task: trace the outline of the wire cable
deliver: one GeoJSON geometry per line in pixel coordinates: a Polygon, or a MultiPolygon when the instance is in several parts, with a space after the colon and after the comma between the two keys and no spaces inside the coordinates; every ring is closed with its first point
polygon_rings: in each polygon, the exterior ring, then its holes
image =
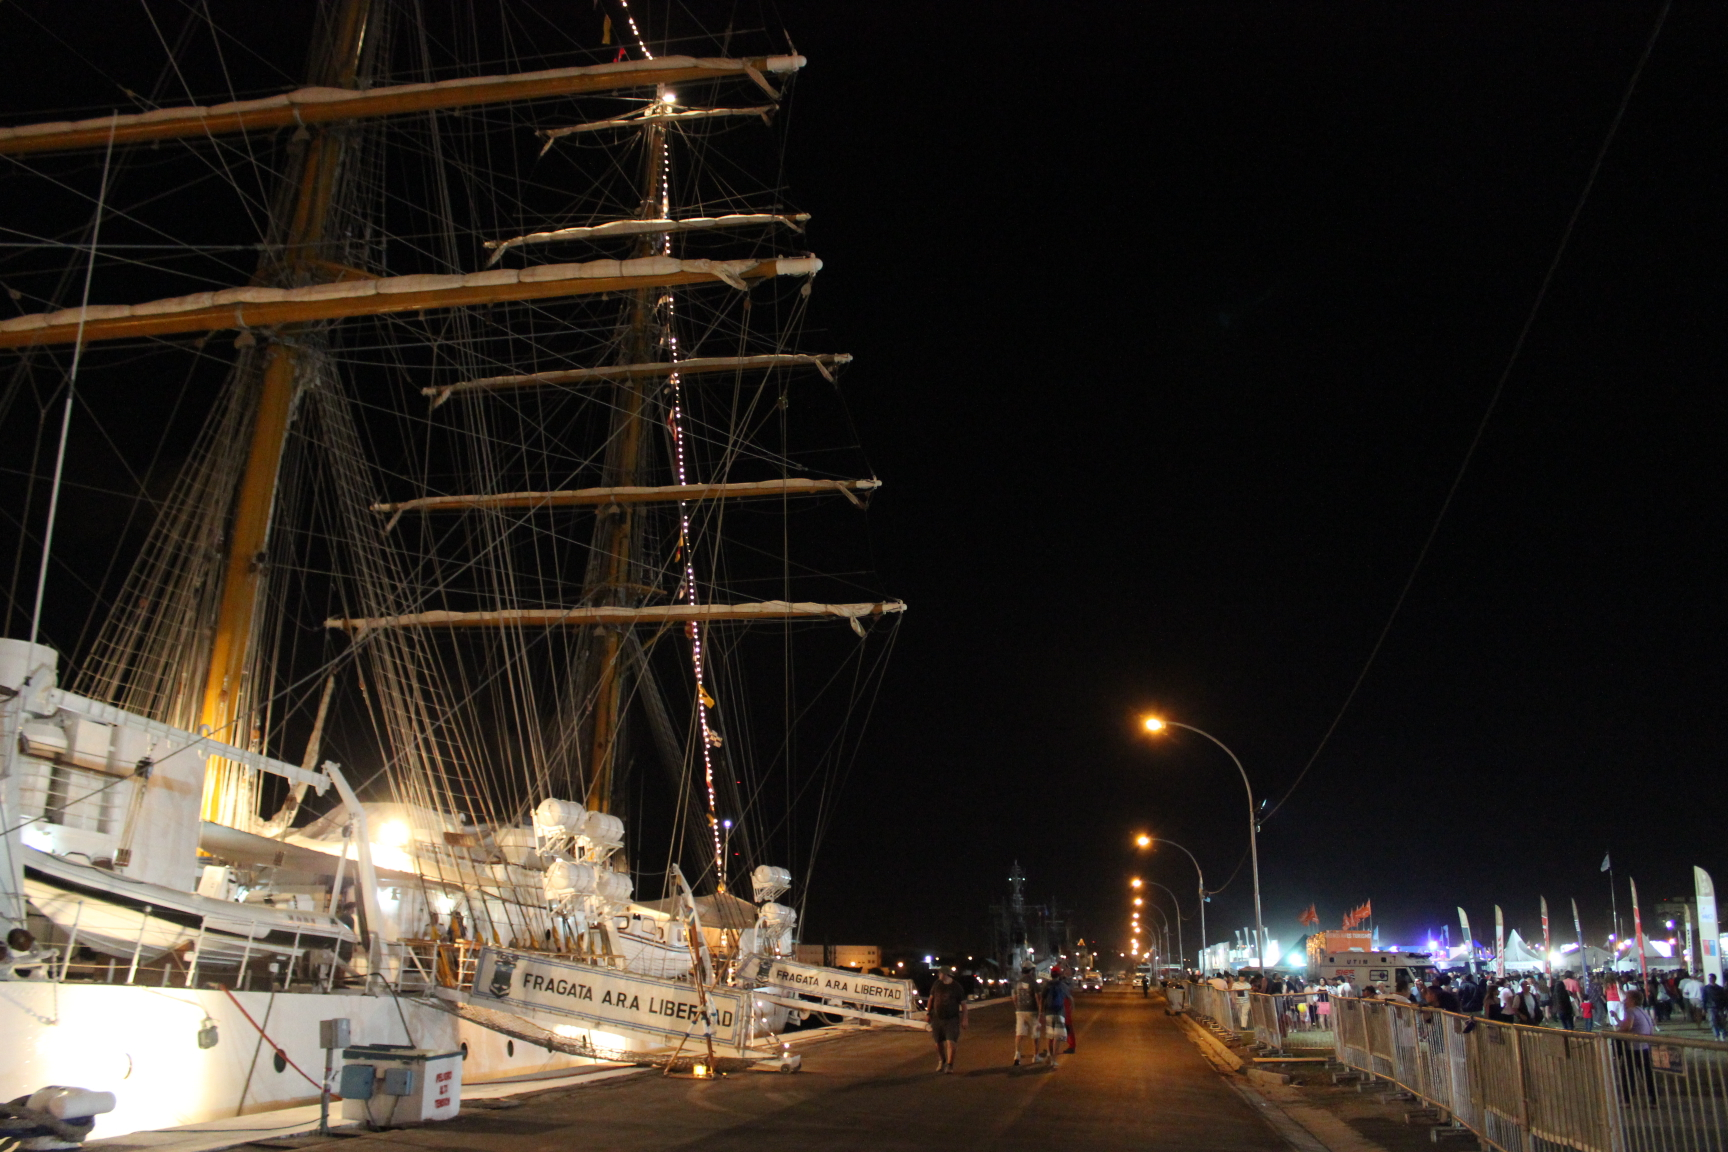
{"type": "Polygon", "coordinates": [[[1389,634],[1429,554],[1500,401],[1550,289],[1640,79],[1672,7],[1672,0],[1665,0],[1630,77],[1534,299],[1457,470],[1406,579],[1362,667],[1344,701],[1303,768],[1276,805],[1259,820],[1262,826],[1285,804],[1307,776],[1352,705],[1389,634]]]}

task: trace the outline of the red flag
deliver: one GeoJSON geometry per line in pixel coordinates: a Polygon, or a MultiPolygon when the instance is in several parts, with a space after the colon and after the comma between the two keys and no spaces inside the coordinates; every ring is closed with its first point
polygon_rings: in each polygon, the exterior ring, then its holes
{"type": "Polygon", "coordinates": [[[1299,919],[1299,923],[1312,927],[1317,925],[1319,921],[1315,905],[1311,903],[1308,909],[1302,913],[1299,919]]]}

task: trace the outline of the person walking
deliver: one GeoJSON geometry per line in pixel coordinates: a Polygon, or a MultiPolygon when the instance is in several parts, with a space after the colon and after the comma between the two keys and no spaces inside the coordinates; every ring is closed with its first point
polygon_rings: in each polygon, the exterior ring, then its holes
{"type": "Polygon", "coordinates": [[[1065,1054],[1075,1054],[1077,1036],[1073,1021],[1073,1008],[1075,999],[1072,993],[1072,985],[1067,984],[1065,975],[1059,966],[1053,966],[1053,977],[1063,981],[1068,990],[1069,994],[1064,1000],[1062,1016],[1064,1029],[1067,1039],[1065,1054]]]}
{"type": "Polygon", "coordinates": [[[1066,982],[1063,978],[1061,966],[1052,966],[1050,978],[1042,988],[1042,1006],[1044,1033],[1048,1044],[1048,1067],[1053,1070],[1058,1066],[1058,1056],[1067,1039],[1066,1013],[1072,1001],[1072,995],[1066,982]]]}
{"type": "Polygon", "coordinates": [[[1703,995],[1705,984],[1699,976],[1689,971],[1680,979],[1678,986],[1679,991],[1684,1000],[1689,1021],[1696,1025],[1704,1022],[1703,995]]]}
{"type": "MultiPolygon", "coordinates": [[[[1656,1095],[1650,1046],[1647,1041],[1639,1040],[1615,1044],[1620,1066],[1620,1094],[1622,1102],[1630,1102],[1630,1098],[1642,1088],[1652,1106],[1656,1103],[1656,1095]]],[[[1645,1038],[1655,1033],[1655,1024],[1650,1013],[1644,1007],[1644,993],[1638,989],[1633,989],[1624,995],[1621,1019],[1614,1031],[1645,1038]]]]}
{"type": "Polygon", "coordinates": [[[1542,1022],[1542,1012],[1539,997],[1531,980],[1525,978],[1521,983],[1521,988],[1513,997],[1513,1018],[1516,1023],[1538,1027],[1542,1022]]]}
{"type": "Polygon", "coordinates": [[[1034,964],[1022,963],[1020,974],[1012,989],[1015,1018],[1013,1066],[1022,1065],[1021,1038],[1028,1038],[1031,1052],[1027,1059],[1031,1062],[1037,1062],[1043,1026],[1041,990],[1036,978],[1034,964]]]}
{"type": "Polygon", "coordinates": [[[1551,996],[1550,1007],[1554,1018],[1562,1029],[1569,1031],[1574,1030],[1575,1016],[1575,1004],[1572,991],[1567,987],[1576,988],[1575,983],[1563,978],[1554,981],[1551,987],[1551,996]]]}
{"type": "Polygon", "coordinates": [[[1718,1041],[1728,1040],[1728,989],[1719,983],[1716,973],[1710,973],[1701,998],[1704,1009],[1714,1037],[1718,1041]]]}
{"type": "Polygon", "coordinates": [[[956,980],[952,969],[943,969],[931,989],[927,1004],[927,1021],[935,1040],[939,1055],[938,1073],[952,1073],[958,1041],[968,1022],[967,1017],[968,1009],[965,988],[956,980]]]}

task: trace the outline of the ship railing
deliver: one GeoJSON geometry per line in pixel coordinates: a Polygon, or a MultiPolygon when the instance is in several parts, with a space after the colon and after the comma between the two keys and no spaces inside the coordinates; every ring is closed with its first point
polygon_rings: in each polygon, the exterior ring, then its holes
{"type": "Polygon", "coordinates": [[[123,944],[118,951],[96,951],[80,935],[85,902],[79,901],[64,940],[47,942],[26,954],[13,953],[5,959],[6,970],[12,977],[63,983],[136,985],[193,988],[218,985],[240,991],[328,990],[345,979],[349,969],[336,951],[302,945],[297,936],[289,948],[244,943],[239,954],[206,955],[203,928],[191,939],[147,959],[144,944],[158,920],[149,906],[142,908],[137,935],[128,949],[123,944]]]}
{"type": "Polygon", "coordinates": [[[409,938],[392,945],[392,951],[400,957],[399,987],[402,991],[425,992],[437,987],[465,990],[471,989],[479,953],[487,944],[477,941],[452,941],[424,938],[409,938]]]}
{"type": "MultiPolygon", "coordinates": [[[[1647,1036],[1615,1032],[1588,1032],[1503,1022],[1390,1000],[1333,996],[1329,1000],[1335,1061],[1373,1081],[1385,1083],[1425,1103],[1442,1131],[1466,1132],[1497,1152],[1569,1149],[1579,1152],[1676,1152],[1728,1148],[1728,1043],[1661,1033],[1647,1036]]],[[[1282,1003],[1303,999],[1294,995],[1248,994],[1255,1035],[1264,1044],[1287,1018],[1282,1003]]],[[[1189,985],[1190,1013],[1223,1022],[1234,1007],[1208,985],[1189,985]]],[[[1289,1050],[1292,1032],[1280,1032],[1281,1048],[1289,1050]]]]}

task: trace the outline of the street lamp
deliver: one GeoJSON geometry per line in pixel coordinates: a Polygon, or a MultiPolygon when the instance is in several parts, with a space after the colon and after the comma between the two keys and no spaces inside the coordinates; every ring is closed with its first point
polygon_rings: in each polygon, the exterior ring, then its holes
{"type": "MultiPolygon", "coordinates": [[[[1167,952],[1169,941],[1169,918],[1157,905],[1152,905],[1151,910],[1156,912],[1163,923],[1162,931],[1164,936],[1164,951],[1167,952]]],[[[1151,936],[1150,930],[1147,935],[1151,936]]]]}
{"type": "Polygon", "coordinates": [[[1171,897],[1176,914],[1177,944],[1179,961],[1185,965],[1185,949],[1181,927],[1181,918],[1179,901],[1174,892],[1167,887],[1156,881],[1151,881],[1153,885],[1162,889],[1171,897]]]}
{"type": "MultiPolygon", "coordinates": [[[[1197,871],[1201,944],[1197,960],[1202,959],[1206,945],[1206,931],[1204,906],[1208,899],[1201,867],[1191,851],[1178,843],[1163,837],[1153,838],[1142,834],[1137,841],[1143,848],[1156,844],[1167,844],[1184,852],[1194,865],[1197,871]]],[[[1204,968],[1203,962],[1200,966],[1204,968]]]]}
{"type": "Polygon", "coordinates": [[[1264,935],[1257,853],[1257,822],[1252,788],[1241,762],[1230,748],[1211,734],[1193,726],[1179,722],[1163,720],[1154,716],[1144,718],[1144,728],[1150,733],[1156,734],[1169,727],[1181,728],[1202,736],[1223,750],[1237,767],[1244,783],[1247,797],[1250,837],[1252,879],[1254,892],[1257,967],[1265,969],[1264,935]]]}

